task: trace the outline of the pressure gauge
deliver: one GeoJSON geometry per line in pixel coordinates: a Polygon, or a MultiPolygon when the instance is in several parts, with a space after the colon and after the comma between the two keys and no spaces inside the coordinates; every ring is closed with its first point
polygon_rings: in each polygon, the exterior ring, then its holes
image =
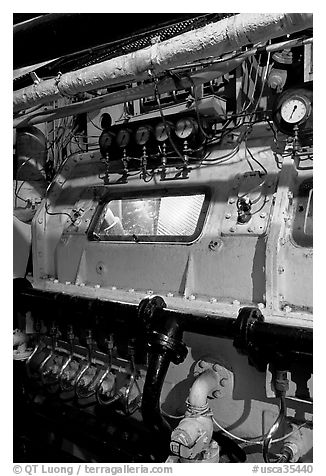
{"type": "Polygon", "coordinates": [[[103,131],[99,138],[99,145],[102,155],[103,155],[107,154],[112,145],[114,134],[110,132],[106,131],[103,131]]]}
{"type": "Polygon", "coordinates": [[[141,126],[136,130],[135,137],[136,143],[139,145],[144,145],[148,142],[150,138],[152,133],[152,129],[150,126],[144,125],[142,126],[141,126]]]}
{"type": "Polygon", "coordinates": [[[310,105],[305,98],[298,96],[294,96],[289,98],[283,102],[280,112],[282,119],[286,122],[290,124],[298,124],[304,121],[308,117],[310,110],[310,105]]]}
{"type": "Polygon", "coordinates": [[[312,130],[312,107],[313,93],[311,89],[307,88],[292,88],[286,90],[277,97],[273,106],[273,120],[278,130],[293,137],[295,125],[299,127],[299,135],[306,134],[307,131],[312,130]]]}
{"type": "Polygon", "coordinates": [[[196,133],[198,129],[198,125],[194,119],[190,117],[186,117],[179,120],[176,125],[176,129],[175,132],[178,138],[185,140],[196,133]]]}
{"type": "Polygon", "coordinates": [[[167,128],[170,132],[171,130],[172,124],[168,122],[161,122],[157,124],[155,128],[155,137],[157,141],[161,142],[165,142],[168,138],[168,133],[167,128]]]}
{"type": "Polygon", "coordinates": [[[131,135],[131,131],[128,129],[120,129],[117,134],[116,139],[116,141],[119,147],[124,148],[126,148],[130,141],[131,135]]]}

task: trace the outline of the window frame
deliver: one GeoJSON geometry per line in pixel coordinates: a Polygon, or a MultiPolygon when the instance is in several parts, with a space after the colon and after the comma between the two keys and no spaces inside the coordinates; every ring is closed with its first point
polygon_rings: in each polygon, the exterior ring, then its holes
{"type": "Polygon", "coordinates": [[[162,188],[158,189],[130,191],[125,193],[109,192],[101,199],[96,209],[87,234],[89,241],[95,241],[99,243],[135,243],[146,244],[150,243],[155,244],[183,244],[188,245],[193,243],[198,240],[203,230],[207,216],[210,202],[211,194],[210,188],[205,186],[199,187],[195,187],[172,189],[162,188]],[[198,194],[204,194],[204,200],[199,215],[195,231],[191,236],[181,235],[108,235],[104,238],[94,234],[95,229],[102,214],[103,210],[108,203],[115,200],[138,200],[146,198],[158,198],[184,196],[200,195],[198,194]]]}

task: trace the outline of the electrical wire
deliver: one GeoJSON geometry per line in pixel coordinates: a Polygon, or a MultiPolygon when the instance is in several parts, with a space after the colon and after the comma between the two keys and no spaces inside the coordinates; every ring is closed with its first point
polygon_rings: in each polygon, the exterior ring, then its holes
{"type": "Polygon", "coordinates": [[[160,115],[161,117],[171,145],[172,147],[183,163],[185,162],[184,158],[180,153],[173,140],[170,131],[170,129],[166,121],[163,111],[160,99],[160,95],[158,91],[158,85],[157,87],[158,79],[151,72],[154,82],[154,92],[159,108],[160,115]]]}
{"type": "MultiPolygon", "coordinates": [[[[264,435],[254,438],[250,440],[239,437],[230,432],[223,427],[218,423],[214,417],[212,417],[213,422],[219,429],[232,438],[241,442],[248,444],[258,444],[262,445],[264,441],[264,435]]],[[[271,444],[278,443],[285,440],[294,434],[298,431],[303,427],[306,426],[306,423],[303,423],[285,435],[279,438],[271,440],[271,444]]]]}
{"type": "MultiPolygon", "coordinates": [[[[262,168],[264,176],[265,175],[269,174],[268,173],[266,168],[255,158],[247,145],[247,143],[245,140],[245,149],[249,154],[252,160],[256,163],[262,168]]],[[[253,168],[252,169],[253,171],[253,168]]]]}

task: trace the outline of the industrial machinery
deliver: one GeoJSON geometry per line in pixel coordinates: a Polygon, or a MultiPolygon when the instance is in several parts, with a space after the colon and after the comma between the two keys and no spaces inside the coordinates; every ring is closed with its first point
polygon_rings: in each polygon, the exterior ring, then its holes
{"type": "MultiPolygon", "coordinates": [[[[312,315],[313,171],[312,14],[211,14],[184,18],[153,26],[128,38],[111,38],[108,44],[73,54],[60,51],[61,59],[36,58],[44,63],[18,70],[14,84],[15,171],[14,186],[14,458],[16,462],[55,461],[208,463],[249,462],[312,462],[312,315]]],[[[24,31],[22,24],[16,25],[17,33],[24,31]]]]}

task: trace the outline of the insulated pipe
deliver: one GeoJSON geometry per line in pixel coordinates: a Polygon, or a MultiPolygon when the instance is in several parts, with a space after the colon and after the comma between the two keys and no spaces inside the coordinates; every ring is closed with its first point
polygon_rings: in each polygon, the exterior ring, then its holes
{"type": "Polygon", "coordinates": [[[219,382],[217,373],[210,369],[208,369],[199,375],[196,379],[190,390],[188,398],[189,405],[193,407],[204,407],[207,402],[207,397],[217,386],[219,382]]]}
{"type": "Polygon", "coordinates": [[[103,88],[113,85],[127,83],[149,79],[149,70],[153,74],[159,74],[168,69],[211,56],[217,57],[223,54],[240,48],[250,43],[254,44],[312,27],[312,14],[308,13],[266,13],[246,14],[242,13],[180,35],[174,38],[107,61],[50,79],[14,92],[13,108],[15,112],[40,104],[44,104],[54,100],[61,96],[73,96],[81,92],[103,88]]]}

